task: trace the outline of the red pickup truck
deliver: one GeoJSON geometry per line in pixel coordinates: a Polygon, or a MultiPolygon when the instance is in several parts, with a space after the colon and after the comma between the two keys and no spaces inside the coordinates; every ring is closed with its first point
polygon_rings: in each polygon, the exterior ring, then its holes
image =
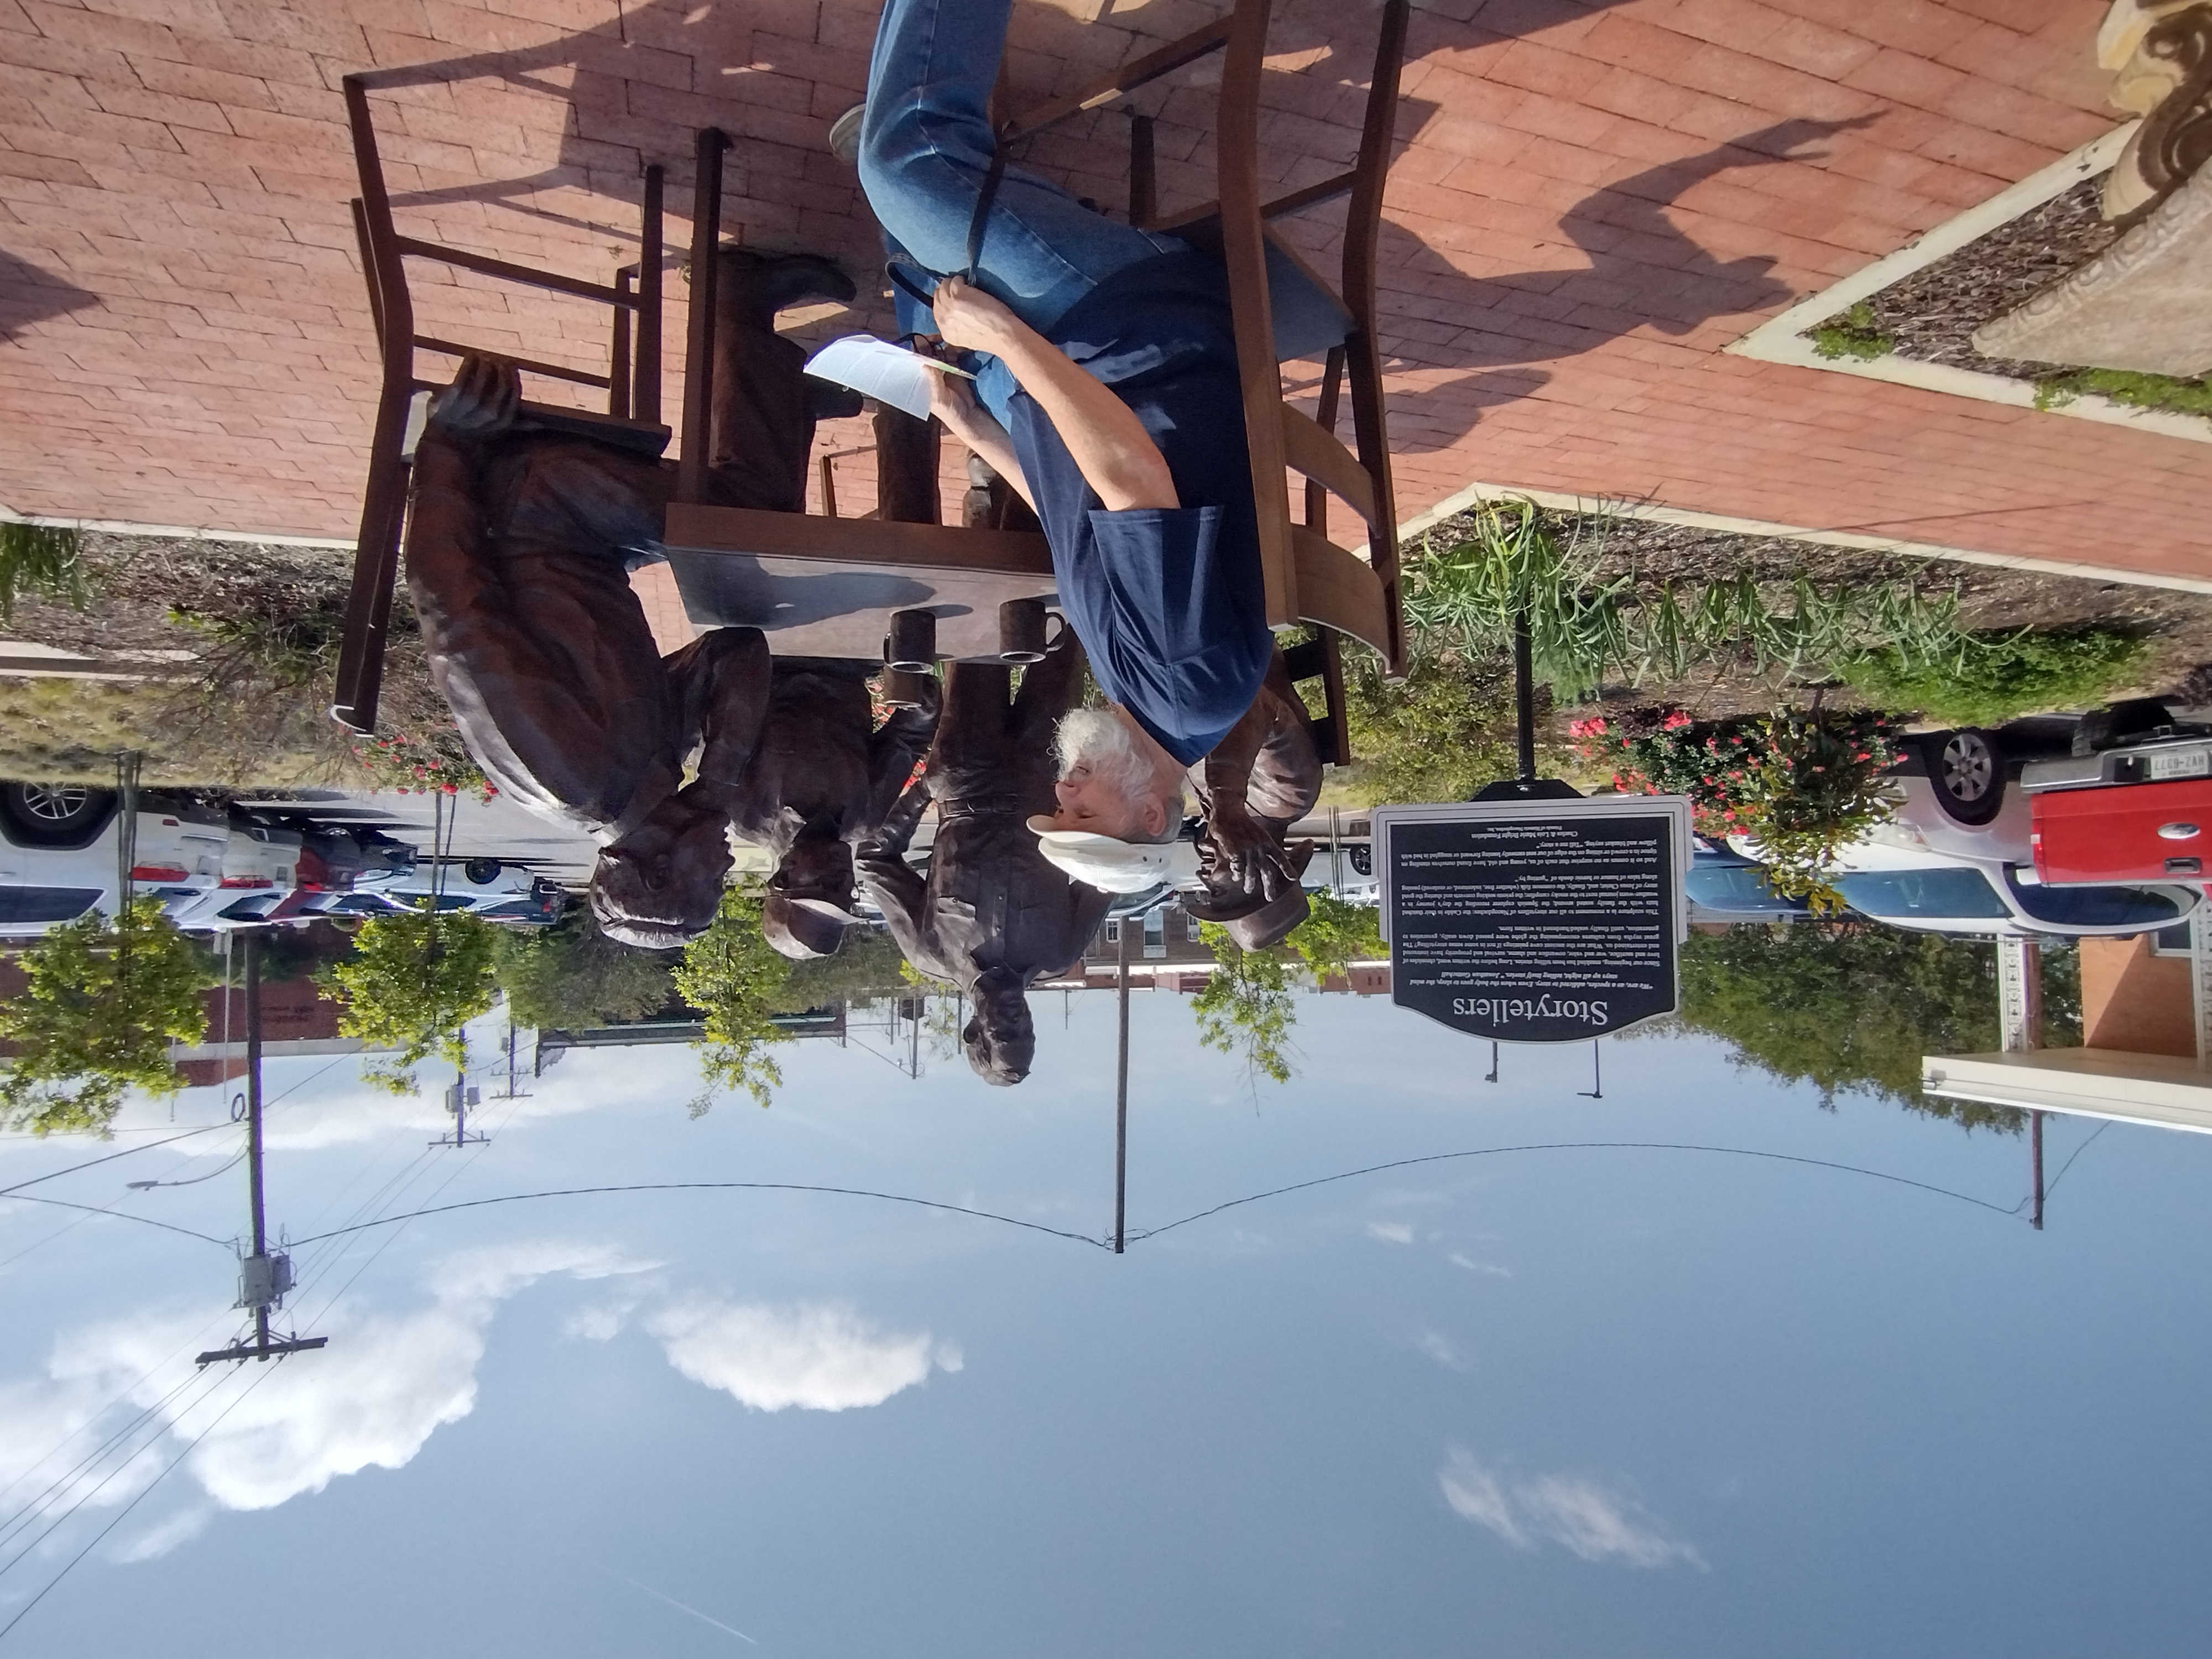
{"type": "Polygon", "coordinates": [[[2212,860],[2212,727],[2177,721],[2162,703],[2143,699],[2084,717],[2072,757],[2028,763],[2021,779],[2032,800],[2031,838],[2035,869],[2045,884],[2203,881],[2212,860]]]}

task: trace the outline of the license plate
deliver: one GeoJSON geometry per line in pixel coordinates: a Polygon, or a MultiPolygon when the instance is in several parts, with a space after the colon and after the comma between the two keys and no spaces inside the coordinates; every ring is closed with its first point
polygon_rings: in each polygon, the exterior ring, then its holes
{"type": "Polygon", "coordinates": [[[2147,757],[2148,778],[2152,782],[2212,775],[2212,749],[2200,748],[2150,753],[2147,757]]]}

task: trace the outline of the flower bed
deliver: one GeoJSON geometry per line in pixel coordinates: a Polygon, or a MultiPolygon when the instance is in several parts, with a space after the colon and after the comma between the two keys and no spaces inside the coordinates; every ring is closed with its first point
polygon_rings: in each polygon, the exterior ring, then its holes
{"type": "Polygon", "coordinates": [[[1580,757],[1611,769],[1613,786],[1622,793],[1681,795],[1691,800],[1696,832],[1711,841],[1740,836],[1755,840],[1772,890],[1785,896],[1806,897],[1818,911],[1841,908],[1828,878],[1837,851],[1887,818],[1894,808],[1884,778],[1899,757],[1895,727],[1887,716],[1869,711],[1780,711],[1760,716],[1700,723],[1680,708],[1648,708],[1573,721],[1568,729],[1580,757]]]}

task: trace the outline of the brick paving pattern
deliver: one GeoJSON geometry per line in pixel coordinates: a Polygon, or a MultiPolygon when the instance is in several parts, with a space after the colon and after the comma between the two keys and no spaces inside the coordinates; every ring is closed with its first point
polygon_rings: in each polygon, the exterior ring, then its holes
{"type": "MultiPolygon", "coordinates": [[[[2089,52],[2100,0],[1429,0],[1415,16],[1388,204],[1382,299],[1401,508],[1407,516],[1475,479],[2026,556],[2202,575],[2212,453],[2189,442],[1721,354],[1753,325],[2110,128],[2089,52]]],[[[604,280],[632,254],[641,166],[669,164],[672,240],[686,236],[690,131],[712,122],[733,133],[726,221],[750,246],[821,250],[870,270],[874,234],[853,178],[823,148],[829,119],[859,95],[876,9],[832,0],[0,0],[0,501],[20,512],[341,537],[352,532],[376,368],[346,203],[355,190],[337,82],[373,70],[378,118],[404,229],[604,280]]],[[[1290,185],[1325,175],[1350,154],[1373,19],[1369,7],[1291,0],[1276,29],[1265,135],[1270,172],[1290,185]]],[[[1189,0],[1069,0],[1018,10],[1007,73],[1022,98],[1046,95],[1216,13],[1189,0]]],[[[604,354],[602,312],[415,267],[422,330],[587,367],[604,354]]],[[[1111,206],[1123,200],[1127,122],[1109,110],[1034,141],[1024,159],[1111,206]]],[[[1197,83],[1152,92],[1168,203],[1204,195],[1211,93],[1197,83]]],[[[875,302],[810,325],[815,337],[884,319],[875,302]]],[[[867,497],[866,462],[841,464],[840,490],[867,497]]],[[[823,449],[866,441],[858,421],[824,429],[823,449]]],[[[681,282],[672,282],[671,352],[681,343],[681,282]]],[[[1326,252],[1328,215],[1297,234],[1326,252]]]]}

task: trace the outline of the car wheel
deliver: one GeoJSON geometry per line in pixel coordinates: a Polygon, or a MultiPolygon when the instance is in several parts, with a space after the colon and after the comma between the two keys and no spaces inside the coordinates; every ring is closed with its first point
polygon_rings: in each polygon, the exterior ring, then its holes
{"type": "Polygon", "coordinates": [[[2164,702],[2152,697],[2126,700],[2083,714],[2075,727],[2071,750],[2076,757],[2087,757],[2150,734],[2173,724],[2173,716],[2164,702]]]}
{"type": "Polygon", "coordinates": [[[1368,877],[1373,874],[1371,845],[1354,844],[1346,849],[1349,862],[1356,873],[1363,877],[1368,877]]]}
{"type": "Polygon", "coordinates": [[[2002,805],[2005,784],[2001,751],[1989,732],[1967,727],[1954,732],[1931,734],[1922,739],[1923,756],[1935,798],[1944,813],[1954,822],[1971,826],[1987,824],[1996,817],[2002,805]]]}
{"type": "Polygon", "coordinates": [[[468,860],[463,866],[463,872],[466,879],[472,884],[480,886],[488,884],[497,878],[502,867],[501,861],[495,859],[476,859],[468,860]]]}
{"type": "Polygon", "coordinates": [[[8,834],[20,845],[71,850],[88,845],[105,827],[115,811],[118,798],[112,790],[76,784],[10,782],[0,787],[0,817],[4,817],[8,834]]]}

